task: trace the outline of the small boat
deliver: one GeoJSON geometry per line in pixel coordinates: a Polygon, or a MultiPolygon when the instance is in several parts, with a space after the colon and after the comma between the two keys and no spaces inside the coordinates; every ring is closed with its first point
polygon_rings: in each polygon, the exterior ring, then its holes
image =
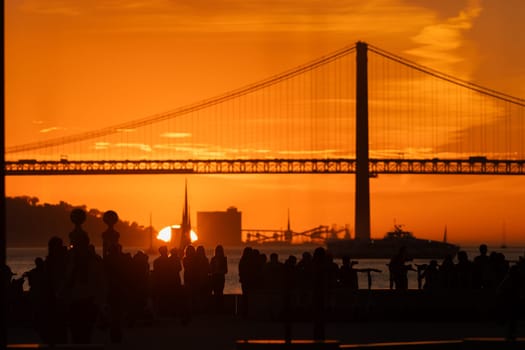
{"type": "Polygon", "coordinates": [[[383,239],[326,239],[326,245],[328,250],[335,258],[341,258],[344,256],[348,256],[353,259],[385,259],[390,258],[399,252],[401,247],[405,247],[409,257],[413,258],[430,259],[441,259],[449,255],[453,257],[459,251],[459,246],[446,242],[446,238],[442,241],[438,241],[426,239],[420,239],[415,237],[412,232],[404,230],[401,225],[394,225],[394,230],[386,233],[383,239]]]}

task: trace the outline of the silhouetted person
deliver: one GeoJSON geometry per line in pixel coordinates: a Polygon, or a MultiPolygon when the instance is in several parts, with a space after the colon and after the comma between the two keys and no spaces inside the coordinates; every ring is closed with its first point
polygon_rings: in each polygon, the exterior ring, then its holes
{"type": "Polygon", "coordinates": [[[351,261],[349,256],[343,256],[342,261],[342,265],[339,271],[339,282],[341,287],[348,288],[352,290],[358,290],[358,279],[357,270],[353,268],[353,265],[358,263],[357,262],[351,261]]]}
{"type": "Polygon", "coordinates": [[[439,268],[439,275],[440,287],[444,289],[448,289],[452,288],[456,286],[456,272],[454,263],[451,255],[447,255],[442,262],[441,266],[439,268]]]}
{"type": "Polygon", "coordinates": [[[69,322],[71,337],[73,343],[90,343],[94,325],[100,306],[103,304],[105,295],[105,282],[103,268],[99,257],[95,256],[89,248],[89,239],[87,233],[80,227],[85,219],[85,211],[78,209],[74,209],[71,214],[71,220],[75,225],[75,229],[70,235],[70,239],[72,248],[68,253],[68,260],[66,266],[65,284],[64,295],[68,303],[69,322]]]}
{"type": "Polygon", "coordinates": [[[488,288],[496,289],[500,284],[505,277],[507,273],[509,268],[509,264],[506,260],[504,254],[497,252],[492,252],[489,256],[488,272],[487,283],[488,288]]]}
{"type": "Polygon", "coordinates": [[[265,297],[267,305],[267,310],[272,320],[274,320],[278,318],[282,312],[282,308],[284,280],[284,265],[279,260],[278,253],[271,253],[269,261],[264,264],[262,272],[263,287],[265,291],[265,297]]]}
{"type": "Polygon", "coordinates": [[[413,269],[411,265],[406,265],[406,262],[413,260],[407,256],[406,247],[402,246],[397,254],[391,259],[389,264],[390,278],[391,283],[390,288],[392,288],[392,283],[396,290],[408,290],[408,271],[413,269]]]}
{"type": "Polygon", "coordinates": [[[167,246],[162,246],[158,248],[160,256],[156,258],[153,262],[152,282],[153,288],[153,296],[157,313],[162,316],[165,316],[169,313],[170,297],[169,293],[170,265],[167,246]]]}
{"type": "Polygon", "coordinates": [[[284,274],[284,268],[283,263],[279,262],[277,253],[270,253],[270,260],[264,265],[263,270],[264,288],[270,290],[281,290],[283,282],[284,274]]]}
{"type": "MultiPolygon", "coordinates": [[[[66,277],[66,267],[68,259],[68,251],[61,238],[54,236],[48,240],[48,253],[44,261],[46,274],[45,297],[43,308],[42,323],[43,329],[40,335],[44,343],[52,345],[54,344],[67,343],[66,305],[62,294],[66,277]]],[[[36,320],[37,324],[41,320],[36,320]]]]}
{"type": "Polygon", "coordinates": [[[518,319],[522,313],[523,306],[522,299],[522,295],[524,286],[524,282],[520,270],[520,266],[517,264],[509,268],[508,274],[507,274],[498,287],[498,294],[502,301],[504,321],[507,323],[507,330],[506,339],[512,341],[516,340],[518,319]]]}
{"type": "Polygon", "coordinates": [[[325,248],[319,247],[314,250],[312,262],[313,280],[313,296],[312,300],[313,316],[313,336],[314,340],[325,340],[325,322],[324,311],[325,305],[324,301],[327,290],[330,283],[329,278],[329,269],[325,248]]]}
{"type": "Polygon", "coordinates": [[[434,290],[439,288],[440,283],[439,279],[439,275],[438,264],[436,260],[431,260],[430,262],[423,271],[419,278],[424,281],[423,288],[425,290],[434,290]]]}
{"type": "Polygon", "coordinates": [[[125,298],[129,295],[129,286],[127,282],[127,264],[125,255],[122,252],[122,247],[118,244],[113,244],[109,246],[104,259],[104,266],[106,275],[107,295],[107,302],[109,309],[109,314],[110,338],[112,343],[120,343],[122,340],[122,325],[123,315],[126,304],[125,298]]]}
{"type": "Polygon", "coordinates": [[[102,257],[105,258],[108,253],[111,246],[119,245],[120,234],[114,229],[114,225],[118,222],[118,214],[114,211],[110,210],[105,212],[103,216],[103,222],[109,227],[102,233],[103,251],[102,257]]]}
{"type": "Polygon", "coordinates": [[[284,263],[284,281],[285,287],[291,290],[298,288],[299,284],[299,281],[297,267],[297,258],[293,255],[289,255],[289,256],[284,263]]]}
{"type": "Polygon", "coordinates": [[[209,300],[211,295],[210,274],[210,268],[209,261],[206,255],[205,251],[204,246],[200,245],[196,248],[195,255],[195,275],[196,291],[195,295],[198,309],[202,311],[207,308],[209,300]]]}
{"type": "Polygon", "coordinates": [[[467,253],[464,251],[459,251],[457,254],[458,263],[456,264],[455,269],[457,282],[456,284],[458,288],[463,289],[472,289],[473,266],[471,262],[469,261],[467,253]]]}
{"type": "Polygon", "coordinates": [[[183,265],[183,275],[184,285],[188,291],[192,296],[197,294],[198,286],[198,274],[196,264],[196,260],[197,260],[195,247],[191,245],[187,245],[184,250],[183,265]]]}
{"type": "Polygon", "coordinates": [[[285,327],[284,339],[287,343],[291,343],[292,335],[292,291],[297,288],[298,284],[297,271],[297,258],[291,254],[284,263],[283,272],[284,277],[283,282],[283,297],[282,304],[283,302],[282,315],[285,327]]]}
{"type": "Polygon", "coordinates": [[[479,247],[480,254],[474,258],[473,263],[473,276],[472,280],[473,288],[479,289],[487,287],[487,281],[489,262],[489,258],[487,254],[488,248],[486,244],[481,244],[479,247]]]}
{"type": "Polygon", "coordinates": [[[253,249],[252,255],[254,266],[253,264],[253,269],[252,273],[254,281],[254,290],[260,290],[264,288],[265,281],[262,277],[264,273],[264,268],[268,260],[266,253],[262,253],[257,249],[253,249]]]}
{"type": "Polygon", "coordinates": [[[187,319],[189,323],[190,316],[193,311],[196,301],[199,289],[198,274],[196,251],[195,247],[191,245],[186,245],[184,252],[184,256],[182,261],[183,267],[183,275],[184,285],[183,290],[185,297],[188,310],[188,317],[187,319]]]}
{"type": "Polygon", "coordinates": [[[181,273],[182,269],[181,257],[179,256],[179,252],[177,248],[172,248],[169,255],[168,259],[169,265],[168,263],[167,279],[166,283],[167,293],[169,300],[168,306],[170,311],[171,315],[176,316],[178,312],[179,314],[183,314],[185,310],[183,310],[185,300],[182,291],[181,273]]]}
{"type": "Polygon", "coordinates": [[[223,304],[223,294],[225,283],[225,276],[228,272],[227,258],[224,253],[223,245],[217,245],[215,249],[215,253],[210,262],[210,272],[211,286],[212,292],[214,296],[215,302],[215,306],[217,310],[222,310],[223,304]]]}
{"type": "Polygon", "coordinates": [[[151,316],[147,311],[147,305],[149,293],[150,279],[149,257],[143,251],[137,251],[137,253],[133,256],[131,269],[132,269],[130,284],[131,289],[130,302],[131,309],[130,312],[130,325],[133,325],[137,319],[146,319],[150,320],[151,316]]]}
{"type": "Polygon", "coordinates": [[[22,275],[27,279],[29,286],[29,298],[33,313],[34,325],[37,332],[42,339],[47,342],[47,328],[46,324],[47,318],[47,313],[50,311],[47,306],[47,302],[46,283],[45,263],[42,258],[38,257],[34,261],[36,266],[32,269],[26,272],[22,275]]]}
{"type": "Polygon", "coordinates": [[[312,255],[308,252],[303,252],[301,260],[297,264],[298,282],[301,288],[311,290],[313,285],[313,270],[312,255]]]}
{"type": "Polygon", "coordinates": [[[239,281],[241,285],[242,295],[242,302],[241,304],[242,314],[244,318],[248,317],[249,309],[250,297],[254,291],[256,287],[256,278],[257,280],[256,269],[257,261],[258,257],[254,251],[251,247],[245,247],[244,249],[238,265],[239,281]]]}

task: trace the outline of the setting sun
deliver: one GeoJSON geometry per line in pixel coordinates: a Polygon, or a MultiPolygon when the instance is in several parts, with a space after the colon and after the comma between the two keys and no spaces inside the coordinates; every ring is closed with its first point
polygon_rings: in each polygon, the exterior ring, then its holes
{"type": "Polygon", "coordinates": [[[171,240],[172,235],[171,232],[171,226],[168,226],[161,229],[161,231],[160,229],[156,238],[161,241],[166,242],[170,242],[171,240]]]}
{"type": "Polygon", "coordinates": [[[192,243],[198,240],[198,236],[194,230],[191,230],[190,233],[190,238],[192,243]]]}
{"type": "MultiPolygon", "coordinates": [[[[180,232],[181,225],[171,225],[171,226],[167,226],[161,229],[158,233],[158,234],[156,238],[159,240],[167,243],[171,242],[173,237],[176,232],[180,232]]],[[[190,238],[192,243],[198,240],[198,236],[196,232],[192,229],[190,232],[190,238]]]]}

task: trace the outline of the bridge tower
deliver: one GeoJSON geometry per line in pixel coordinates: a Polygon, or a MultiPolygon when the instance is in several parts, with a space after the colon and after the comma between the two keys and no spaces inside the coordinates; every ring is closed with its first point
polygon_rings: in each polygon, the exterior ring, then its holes
{"type": "Polygon", "coordinates": [[[356,187],[355,196],[355,239],[366,240],[370,240],[371,235],[370,230],[370,188],[369,181],[370,177],[369,170],[369,148],[368,125],[368,93],[367,60],[367,44],[363,42],[357,42],[356,45],[356,179],[355,183],[356,187]]]}

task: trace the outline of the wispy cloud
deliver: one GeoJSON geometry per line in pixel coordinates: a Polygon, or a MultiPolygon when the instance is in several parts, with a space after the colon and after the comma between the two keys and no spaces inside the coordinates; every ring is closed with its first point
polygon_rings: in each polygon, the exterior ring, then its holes
{"type": "Polygon", "coordinates": [[[147,152],[151,152],[152,150],[151,146],[147,144],[139,143],[118,143],[114,145],[116,146],[114,147],[121,148],[126,148],[137,149],[141,151],[147,152]]]}
{"type": "Polygon", "coordinates": [[[172,139],[179,138],[187,138],[192,136],[192,133],[184,132],[165,132],[167,133],[162,133],[160,136],[164,138],[168,138],[172,139]]]}
{"type": "Polygon", "coordinates": [[[419,47],[405,51],[412,55],[422,58],[421,63],[434,67],[438,69],[447,70],[448,66],[463,60],[461,56],[456,50],[460,48],[464,43],[465,39],[463,33],[472,28],[473,24],[476,19],[482,13],[482,7],[479,0],[470,0],[465,8],[456,16],[448,18],[445,21],[432,23],[426,26],[415,36],[411,38],[419,47]]]}
{"type": "Polygon", "coordinates": [[[48,133],[61,130],[65,130],[65,128],[63,127],[54,126],[52,127],[41,129],[38,131],[41,133],[48,133]]]}
{"type": "Polygon", "coordinates": [[[313,32],[324,32],[381,33],[385,31],[406,32],[407,28],[413,28],[422,22],[423,14],[418,7],[408,5],[399,0],[377,0],[364,2],[359,0],[341,1],[308,1],[286,0],[277,1],[257,0],[244,1],[240,0],[217,1],[201,0],[161,0],[139,1],[108,0],[97,2],[57,0],[26,0],[22,8],[26,11],[41,14],[70,16],[75,15],[97,16],[98,23],[107,23],[107,30],[129,32],[229,32],[270,32],[274,31],[313,32]]]}

